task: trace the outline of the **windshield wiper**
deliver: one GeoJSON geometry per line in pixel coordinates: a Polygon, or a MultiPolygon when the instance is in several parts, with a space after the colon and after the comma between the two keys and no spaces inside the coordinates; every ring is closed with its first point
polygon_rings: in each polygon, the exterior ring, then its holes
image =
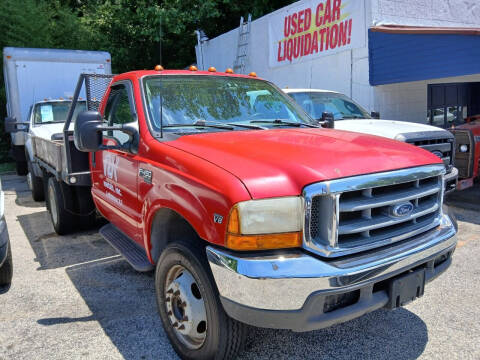
{"type": "Polygon", "coordinates": [[[227,123],[226,125],[234,126],[239,127],[247,128],[252,129],[266,130],[268,128],[256,125],[252,125],[239,123],[227,123]]]}
{"type": "Polygon", "coordinates": [[[305,126],[313,128],[319,128],[321,127],[316,125],[305,123],[297,122],[293,122],[287,121],[280,119],[277,119],[273,120],[253,120],[249,122],[252,123],[268,123],[284,125],[297,126],[295,127],[305,126]]]}
{"type": "Polygon", "coordinates": [[[191,124],[175,124],[163,125],[163,128],[178,127],[205,127],[223,129],[228,130],[232,130],[235,128],[234,127],[230,125],[226,125],[218,123],[208,123],[204,120],[198,120],[191,124]]]}

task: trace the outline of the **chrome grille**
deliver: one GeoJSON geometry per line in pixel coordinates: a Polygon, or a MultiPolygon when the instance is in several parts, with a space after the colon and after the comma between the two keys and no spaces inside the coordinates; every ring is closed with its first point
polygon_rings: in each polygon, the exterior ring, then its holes
{"type": "Polygon", "coordinates": [[[434,165],[383,173],[353,177],[314,184],[305,188],[304,193],[306,207],[305,212],[306,216],[304,233],[306,246],[325,256],[340,256],[381,246],[409,238],[429,230],[438,225],[442,214],[443,176],[445,170],[443,165],[434,165]],[[391,212],[403,206],[411,211],[401,216],[391,212]]]}
{"type": "Polygon", "coordinates": [[[435,138],[433,139],[413,140],[407,141],[407,142],[431,152],[442,156],[439,156],[443,161],[446,166],[453,165],[453,161],[454,157],[453,152],[453,138],[435,138]]]}

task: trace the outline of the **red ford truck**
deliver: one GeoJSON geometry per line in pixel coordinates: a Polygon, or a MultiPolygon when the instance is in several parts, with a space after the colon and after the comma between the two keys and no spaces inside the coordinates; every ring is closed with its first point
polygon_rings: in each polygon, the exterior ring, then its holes
{"type": "Polygon", "coordinates": [[[272,84],[256,77],[216,71],[197,71],[193,66],[190,71],[136,71],[114,76],[82,75],[63,134],[42,147],[57,153],[60,159],[53,159],[44,154],[38,160],[44,170],[48,206],[55,229],[65,232],[96,210],[110,222],[99,231],[138,271],[155,271],[156,294],[161,321],[175,351],[184,359],[223,359],[235,357],[244,342],[247,324],[260,327],[287,329],[300,332],[323,328],[358,317],[375,309],[399,307],[423,295],[425,285],[449,267],[456,244],[456,222],[442,209],[445,167],[439,157],[412,145],[374,136],[322,128],[295,103],[272,84]],[[86,87],[88,110],[77,117],[73,132],[68,129],[83,80],[86,87]]]}

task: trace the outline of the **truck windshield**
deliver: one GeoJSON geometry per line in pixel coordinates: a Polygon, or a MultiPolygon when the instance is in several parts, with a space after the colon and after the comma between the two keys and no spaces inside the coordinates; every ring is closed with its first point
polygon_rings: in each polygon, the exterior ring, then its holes
{"type": "MultiPolygon", "coordinates": [[[[70,101],[52,101],[50,102],[44,102],[36,104],[34,110],[34,124],[60,123],[65,122],[67,117],[70,106],[72,102],[70,101]]],[[[73,117],[74,120],[79,113],[87,110],[85,101],[79,101],[76,106],[73,117]]]]}
{"type": "Polygon", "coordinates": [[[323,112],[332,112],[335,120],[362,118],[363,119],[370,118],[368,112],[345,95],[339,93],[323,92],[294,92],[289,94],[307,113],[315,119],[320,119],[323,112]]]}
{"type": "Polygon", "coordinates": [[[153,128],[158,131],[162,123],[164,130],[175,131],[182,127],[186,128],[199,127],[203,124],[207,126],[201,130],[218,131],[223,128],[218,125],[229,125],[223,130],[236,130],[252,128],[261,129],[265,127],[315,125],[314,121],[305,114],[302,109],[268,82],[256,79],[221,76],[173,76],[147,77],[144,83],[146,102],[150,120],[153,128]],[[162,104],[162,119],[160,119],[160,104],[162,104]]]}

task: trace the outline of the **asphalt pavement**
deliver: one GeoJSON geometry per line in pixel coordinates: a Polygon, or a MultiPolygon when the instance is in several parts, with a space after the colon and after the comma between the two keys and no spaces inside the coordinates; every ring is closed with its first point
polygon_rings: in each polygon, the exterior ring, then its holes
{"type": "MultiPolygon", "coordinates": [[[[153,274],[136,273],[100,236],[96,229],[67,236],[59,236],[54,233],[44,203],[34,203],[28,190],[25,178],[12,175],[1,175],[5,196],[6,217],[12,245],[14,266],[13,284],[9,292],[0,296],[0,359],[177,359],[166,337],[158,317],[155,302],[153,274]]],[[[393,311],[379,310],[358,319],[323,330],[303,333],[265,329],[251,329],[242,359],[480,359],[480,186],[468,198],[460,201],[452,200],[459,222],[458,244],[451,267],[448,271],[426,287],[424,296],[406,307],[393,311]]]]}

